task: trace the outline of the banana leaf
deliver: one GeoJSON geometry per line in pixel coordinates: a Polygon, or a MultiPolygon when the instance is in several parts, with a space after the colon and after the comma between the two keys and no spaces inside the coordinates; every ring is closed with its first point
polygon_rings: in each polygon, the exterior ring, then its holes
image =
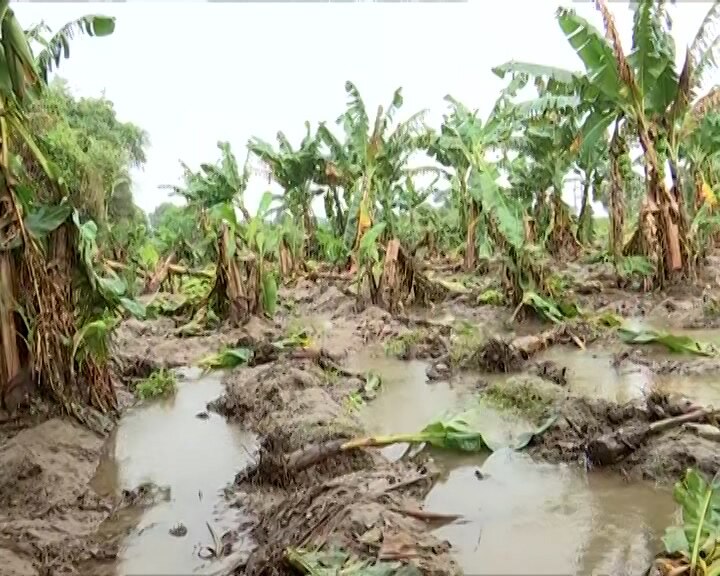
{"type": "Polygon", "coordinates": [[[688,469],[682,481],[676,483],[674,490],[674,499],[681,507],[681,524],[667,528],[663,541],[667,554],[681,554],[691,567],[690,573],[695,573],[693,569],[700,561],[707,567],[702,573],[708,575],[720,572],[720,549],[716,546],[720,539],[720,480],[717,472],[710,482],[698,470],[688,469]]]}
{"type": "Polygon", "coordinates": [[[422,575],[418,568],[404,565],[400,562],[394,562],[362,560],[340,549],[324,550],[318,550],[314,551],[295,548],[288,548],[285,554],[287,562],[303,574],[310,576],[418,576],[422,575]]]}
{"type": "MultiPolygon", "coordinates": [[[[507,443],[498,441],[469,423],[470,419],[475,415],[473,410],[444,420],[440,419],[430,423],[420,431],[415,433],[405,433],[354,439],[343,444],[342,450],[363,447],[380,447],[398,443],[427,444],[436,448],[466,452],[480,452],[486,450],[494,451],[507,447],[507,443]]],[[[514,450],[520,450],[526,447],[534,437],[541,435],[555,423],[557,416],[551,416],[542,425],[531,431],[524,432],[516,437],[509,447],[514,450]]]]}
{"type": "Polygon", "coordinates": [[[677,335],[665,332],[650,330],[646,329],[640,330],[635,330],[626,326],[619,326],[618,333],[623,342],[630,344],[660,344],[673,353],[690,354],[709,357],[713,357],[718,355],[718,350],[716,346],[709,343],[699,342],[688,336],[684,335],[677,335]]]}
{"type": "Polygon", "coordinates": [[[252,358],[252,349],[242,347],[240,348],[227,348],[218,353],[212,354],[207,356],[198,362],[199,366],[207,370],[216,370],[233,368],[240,365],[245,364],[252,358]]]}

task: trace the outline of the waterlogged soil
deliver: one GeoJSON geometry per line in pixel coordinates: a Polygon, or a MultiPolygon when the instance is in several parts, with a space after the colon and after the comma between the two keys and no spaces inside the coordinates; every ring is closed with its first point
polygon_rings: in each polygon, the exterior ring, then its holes
{"type": "MultiPolygon", "coordinates": [[[[683,396],[696,406],[720,405],[719,360],[671,355],[654,347],[629,348],[609,333],[585,348],[554,345],[530,360],[515,374],[489,374],[459,369],[448,354],[453,334],[472,326],[472,336],[459,346],[477,347],[487,336],[533,334],[548,327],[534,320],[511,324],[512,309],[476,305],[472,296],[460,295],[430,309],[393,315],[375,307],[361,307],[342,285],[320,279],[281,289],[282,309],[276,321],[254,318],[243,327],[183,337],[179,323],[168,319],[123,323],[112,348],[120,382],[127,387],[156,369],[189,366],[226,346],[273,341],[304,330],[330,364],[285,353],[268,362],[209,375],[186,372],[173,399],[143,403],[126,411],[108,440],[57,417],[27,429],[0,427],[0,561],[5,574],[147,574],[290,574],[283,557],[287,548],[337,545],[359,557],[413,564],[426,574],[485,573],[642,573],[660,547],[659,539],[675,508],[668,488],[691,465],[713,474],[720,465],[718,440],[685,425],[648,437],[620,461],[600,469],[588,459],[588,441],[623,427],[645,425],[660,417],[649,408],[648,397],[683,396]],[[503,447],[494,453],[463,455],[427,449],[419,453],[406,445],[341,452],[302,469],[288,469],[285,456],[340,439],[418,431],[434,419],[463,411],[474,406],[478,425],[494,445],[508,445],[552,413],[558,417],[554,426],[520,453],[503,447]],[[412,343],[399,360],[385,355],[385,345],[410,334],[412,343]],[[379,390],[366,390],[372,373],[382,377],[379,390]]],[[[650,328],[680,331],[706,341],[720,341],[719,322],[710,305],[720,286],[713,278],[705,278],[695,287],[647,295],[619,290],[603,265],[573,270],[573,288],[584,309],[617,312],[650,328]]]]}
{"type": "Polygon", "coordinates": [[[67,420],[55,418],[21,431],[0,446],[0,563],[2,575],[11,576],[28,576],[38,574],[70,574],[74,566],[90,560],[112,560],[117,554],[117,544],[96,537],[97,529],[110,512],[112,504],[109,500],[100,496],[89,486],[102,451],[103,439],[91,432],[67,420]]]}
{"type": "Polygon", "coordinates": [[[227,482],[253,458],[256,442],[253,434],[229,425],[222,417],[206,411],[206,404],[222,393],[221,373],[203,374],[196,369],[182,371],[178,390],[172,397],[140,404],[126,412],[109,440],[92,484],[101,493],[117,498],[139,486],[152,486],[157,494],[148,501],[140,501],[109,518],[101,527],[100,534],[111,536],[125,531],[114,573],[125,576],[144,574],[225,574],[248,550],[237,529],[248,520],[241,510],[231,507],[224,491],[227,482]],[[220,561],[208,561],[205,547],[214,545],[211,529],[219,536],[225,535],[229,545],[220,561]]]}

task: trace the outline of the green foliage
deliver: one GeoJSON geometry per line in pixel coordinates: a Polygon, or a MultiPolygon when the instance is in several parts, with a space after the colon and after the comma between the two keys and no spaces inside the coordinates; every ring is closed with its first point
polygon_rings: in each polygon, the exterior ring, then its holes
{"type": "Polygon", "coordinates": [[[139,399],[148,399],[166,396],[173,394],[176,389],[176,378],[173,372],[165,369],[162,369],[152,372],[148,377],[137,383],[134,390],[139,399]]]}
{"type": "Polygon", "coordinates": [[[352,554],[336,548],[332,549],[307,550],[295,548],[288,548],[285,554],[288,563],[301,573],[310,576],[420,576],[421,572],[415,567],[406,565],[401,562],[395,562],[363,560],[352,554]]]}
{"type": "Polygon", "coordinates": [[[646,329],[639,330],[635,330],[626,326],[622,326],[618,328],[618,333],[620,337],[625,343],[633,345],[656,344],[662,345],[672,353],[689,354],[710,357],[714,357],[718,355],[718,349],[714,344],[699,342],[688,336],[646,329]]]}
{"type": "Polygon", "coordinates": [[[252,357],[253,351],[248,348],[241,347],[237,348],[227,348],[218,353],[212,354],[207,356],[198,362],[198,365],[206,370],[211,370],[230,369],[248,363],[252,357]]]}
{"type": "Polygon", "coordinates": [[[720,510],[720,486],[717,473],[710,482],[697,470],[688,469],[683,480],[676,483],[673,494],[676,502],[681,506],[681,525],[669,527],[663,538],[666,552],[674,555],[679,553],[689,568],[689,573],[706,576],[716,575],[720,569],[720,510]]]}
{"type": "Polygon", "coordinates": [[[117,118],[112,103],[104,98],[73,98],[64,80],[56,79],[49,85],[40,98],[34,101],[28,113],[29,125],[35,134],[42,152],[53,161],[57,174],[70,193],[71,204],[80,211],[81,216],[93,218],[103,227],[108,220],[114,222],[133,219],[139,216],[138,211],[133,202],[129,174],[130,167],[143,166],[148,139],[145,132],[133,124],[120,122],[117,118]]]}

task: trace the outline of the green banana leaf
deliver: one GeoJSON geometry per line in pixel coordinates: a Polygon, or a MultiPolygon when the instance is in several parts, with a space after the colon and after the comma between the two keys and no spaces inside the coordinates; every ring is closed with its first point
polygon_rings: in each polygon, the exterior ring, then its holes
{"type": "Polygon", "coordinates": [[[660,344],[666,348],[671,352],[676,353],[691,354],[709,357],[713,357],[718,355],[718,349],[714,344],[699,342],[688,336],[684,335],[677,335],[665,332],[651,330],[647,329],[635,330],[627,326],[619,326],[618,333],[623,342],[630,344],[660,344]]]}

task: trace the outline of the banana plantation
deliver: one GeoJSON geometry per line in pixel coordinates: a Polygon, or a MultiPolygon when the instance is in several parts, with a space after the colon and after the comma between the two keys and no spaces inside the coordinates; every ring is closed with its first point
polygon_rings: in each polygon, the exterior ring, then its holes
{"type": "Polygon", "coordinates": [[[243,149],[219,140],[215,156],[194,167],[181,161],[181,179],[162,188],[167,199],[148,215],[134,203],[132,173],[146,165],[150,139],[145,129],[119,119],[111,100],[76,97],[60,76],[76,36],[108,37],[122,24],[109,16],[85,15],[54,32],[43,24],[25,30],[6,1],[0,3],[0,560],[12,575],[247,574],[369,575],[547,573],[711,576],[720,573],[720,391],[720,86],[710,85],[720,44],[720,2],[713,2],[689,46],[677,46],[666,2],[633,2],[632,37],[621,40],[609,2],[594,1],[599,28],[570,8],[556,10],[557,34],[576,57],[576,69],[561,69],[548,62],[507,61],[490,70],[504,85],[487,115],[448,95],[439,125],[424,111],[406,110],[401,87],[375,109],[350,80],[341,117],[305,125],[302,140],[250,138],[243,149]]]}

